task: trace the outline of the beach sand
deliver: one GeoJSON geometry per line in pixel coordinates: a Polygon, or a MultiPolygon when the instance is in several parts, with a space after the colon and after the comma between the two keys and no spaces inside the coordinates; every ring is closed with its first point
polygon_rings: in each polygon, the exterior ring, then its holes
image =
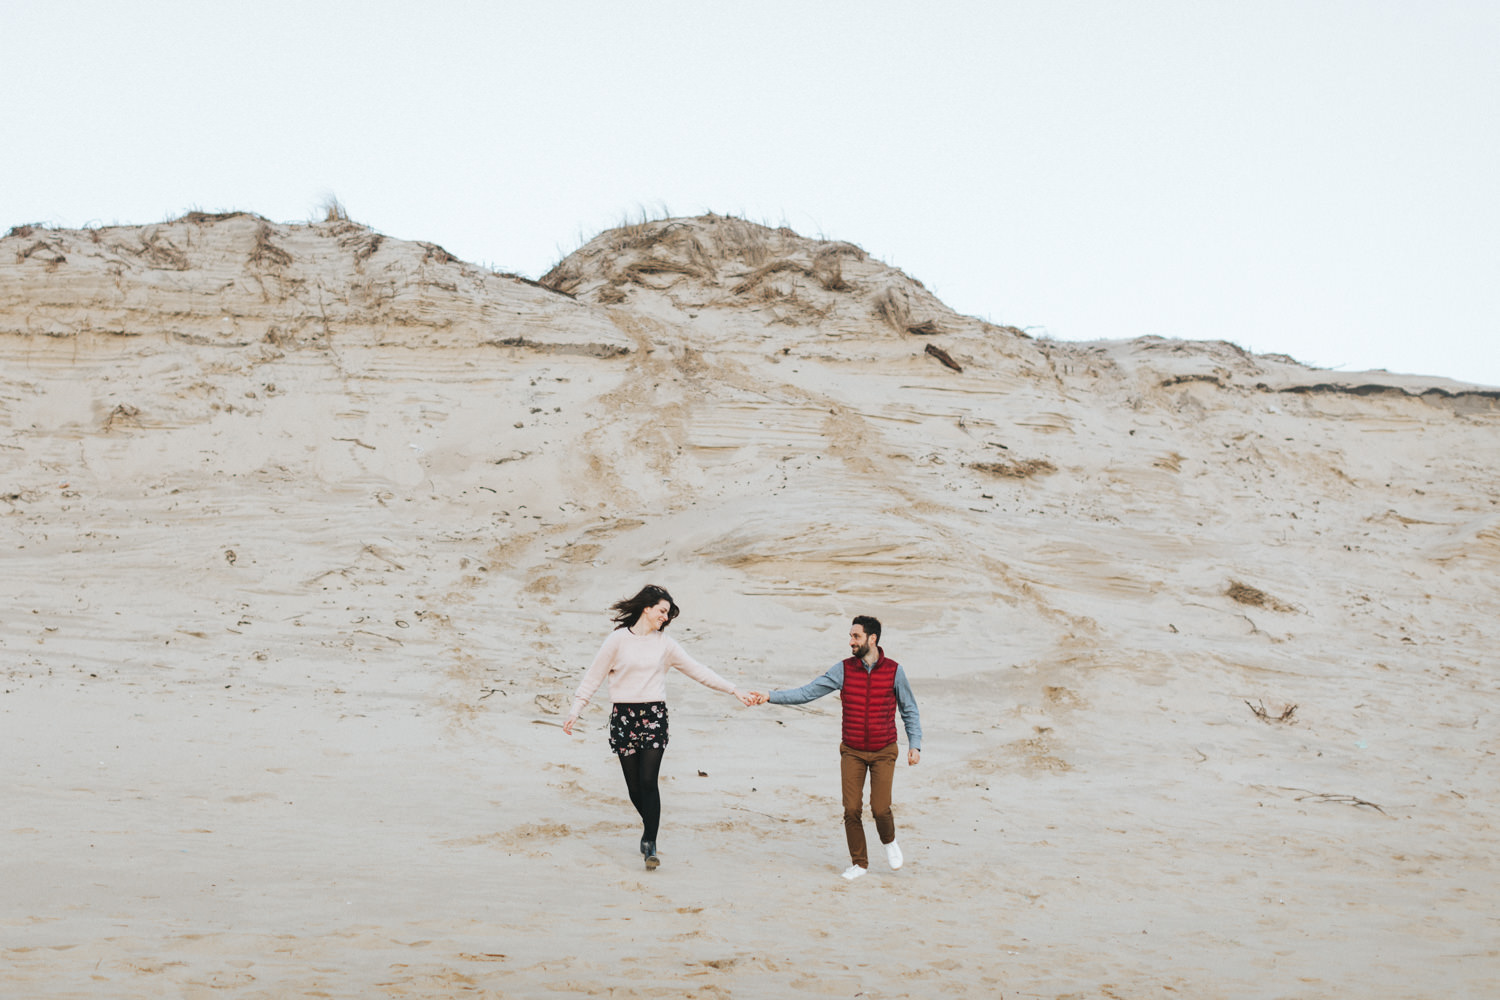
{"type": "Polygon", "coordinates": [[[1051,343],[949,311],[920,284],[852,247],[716,216],[640,224],[600,235],[535,284],[343,221],[302,225],[198,214],[155,227],[14,231],[0,242],[0,784],[0,997],[615,997],[1476,998],[1500,995],[1495,621],[1500,607],[1500,389],[1379,372],[1335,374],[1211,341],[1051,343]],[[663,773],[662,868],[647,874],[598,696],[571,740],[559,729],[574,689],[609,627],[607,605],[650,581],[669,587],[684,610],[671,632],[696,657],[747,689],[797,686],[844,657],[850,616],[880,616],[886,652],[905,665],[923,712],[924,757],[896,774],[895,811],[906,867],[844,882],[836,700],[747,709],[678,675],[668,680],[674,730],[663,773]]]}

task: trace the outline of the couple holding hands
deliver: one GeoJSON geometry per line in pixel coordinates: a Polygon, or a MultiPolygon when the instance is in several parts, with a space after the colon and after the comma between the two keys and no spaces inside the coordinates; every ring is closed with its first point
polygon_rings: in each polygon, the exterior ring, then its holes
{"type": "Polygon", "coordinates": [[[650,585],[611,606],[616,626],[602,646],[577,689],[564,729],[569,736],[582,710],[607,677],[612,701],[609,732],[610,748],[618,755],[631,801],[644,823],[640,847],[647,870],[659,867],[656,844],[661,812],[658,777],[668,738],[668,713],[665,701],[665,673],[669,666],[714,690],[732,694],[746,706],[765,704],[802,704],[836,691],[841,692],[843,712],[840,752],[844,826],[852,864],[842,875],[851,881],[868,871],[868,857],[862,817],[863,789],[868,774],[871,811],[891,869],[899,869],[904,861],[896,839],[890,794],[898,755],[895,715],[899,712],[908,739],[908,765],[919,763],[922,734],[917,704],[903,669],[879,647],[881,627],[877,618],[855,616],[848,635],[851,656],[802,687],[768,692],[743,691],[691,657],[663,631],[680,611],[665,589],[650,585]]]}

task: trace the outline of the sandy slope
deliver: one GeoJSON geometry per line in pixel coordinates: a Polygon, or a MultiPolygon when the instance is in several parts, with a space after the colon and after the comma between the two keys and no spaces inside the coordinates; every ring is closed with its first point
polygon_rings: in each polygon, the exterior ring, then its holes
{"type": "Polygon", "coordinates": [[[0,241],[0,627],[4,821],[0,821],[0,997],[538,996],[1483,997],[1499,993],[1494,623],[1500,613],[1500,391],[1438,380],[1318,371],[1214,342],[1047,343],[949,311],[916,282],[853,248],[711,215],[602,233],[535,285],[343,222],[288,227],[237,214],[132,229],[16,231],[0,241]],[[678,678],[660,872],[645,876],[597,702],[571,742],[558,715],[607,627],[606,605],[649,579],[670,587],[686,609],[674,630],[694,654],[746,686],[800,684],[839,658],[849,615],[875,612],[917,689],[928,739],[922,765],[900,770],[895,799],[908,868],[845,885],[836,775],[837,703],[751,710],[678,678]]]}

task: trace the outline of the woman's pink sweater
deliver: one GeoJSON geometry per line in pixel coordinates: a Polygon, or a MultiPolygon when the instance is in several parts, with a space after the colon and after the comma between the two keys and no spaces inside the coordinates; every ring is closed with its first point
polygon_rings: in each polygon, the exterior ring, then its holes
{"type": "Polygon", "coordinates": [[[576,691],[572,711],[574,717],[579,714],[605,679],[609,680],[609,694],[612,701],[618,703],[638,703],[665,700],[665,679],[667,667],[673,667],[711,689],[733,694],[734,686],[712,670],[688,656],[679,644],[659,630],[640,637],[626,628],[618,628],[607,637],[576,691]]]}

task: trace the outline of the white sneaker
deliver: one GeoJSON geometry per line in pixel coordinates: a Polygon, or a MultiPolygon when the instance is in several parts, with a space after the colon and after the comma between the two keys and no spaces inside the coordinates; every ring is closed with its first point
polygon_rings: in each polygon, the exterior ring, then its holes
{"type": "Polygon", "coordinates": [[[842,877],[847,880],[852,881],[866,874],[867,869],[856,865],[852,865],[842,873],[842,877]]]}
{"type": "Polygon", "coordinates": [[[891,843],[884,845],[891,870],[899,870],[902,866],[904,862],[903,855],[897,843],[893,840],[891,843]]]}

